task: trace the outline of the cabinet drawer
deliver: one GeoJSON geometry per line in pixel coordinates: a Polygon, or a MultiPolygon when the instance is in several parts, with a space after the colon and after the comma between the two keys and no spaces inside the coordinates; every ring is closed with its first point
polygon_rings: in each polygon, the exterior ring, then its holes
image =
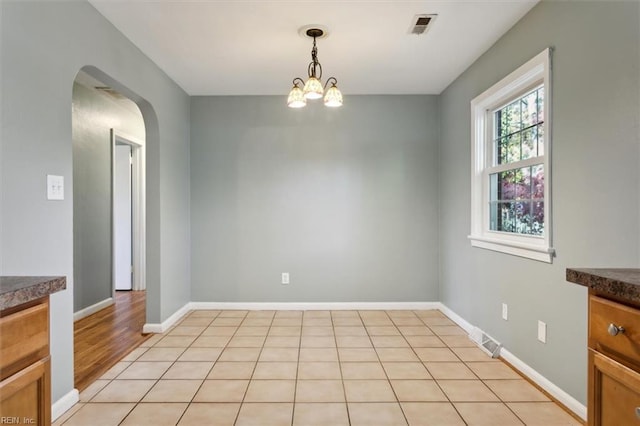
{"type": "Polygon", "coordinates": [[[47,356],[49,350],[48,301],[36,305],[0,318],[0,380],[13,374],[37,360],[47,356]]]}
{"type": "Polygon", "coordinates": [[[607,353],[616,355],[637,366],[640,365],[640,310],[598,297],[591,295],[589,310],[590,314],[589,329],[589,347],[607,353]],[[619,330],[616,335],[616,326],[619,330]]]}

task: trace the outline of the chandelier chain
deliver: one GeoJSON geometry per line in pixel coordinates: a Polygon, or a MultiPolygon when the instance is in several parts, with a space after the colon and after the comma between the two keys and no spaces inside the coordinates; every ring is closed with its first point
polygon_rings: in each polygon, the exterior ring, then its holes
{"type": "Polygon", "coordinates": [[[312,61],[309,65],[308,70],[308,76],[317,78],[321,80],[322,74],[322,67],[319,61],[317,55],[317,51],[316,38],[314,35],[313,40],[313,45],[311,53],[312,61]],[[318,73],[319,70],[319,75],[318,73]]]}

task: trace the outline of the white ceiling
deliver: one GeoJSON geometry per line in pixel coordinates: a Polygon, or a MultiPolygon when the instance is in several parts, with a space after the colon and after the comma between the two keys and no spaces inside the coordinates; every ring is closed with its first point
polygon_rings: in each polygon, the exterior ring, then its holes
{"type": "Polygon", "coordinates": [[[293,1],[257,0],[251,1],[181,0],[90,0],[91,4],[190,95],[282,95],[287,93],[295,76],[306,79],[307,66],[310,61],[311,39],[298,35],[298,28],[308,24],[321,24],[329,29],[329,37],[318,40],[318,57],[323,67],[324,77],[335,76],[344,94],[439,94],[457,77],[524,15],[539,0],[349,1],[293,1]],[[408,34],[414,15],[420,13],[439,14],[426,34],[420,36],[408,34]]]}

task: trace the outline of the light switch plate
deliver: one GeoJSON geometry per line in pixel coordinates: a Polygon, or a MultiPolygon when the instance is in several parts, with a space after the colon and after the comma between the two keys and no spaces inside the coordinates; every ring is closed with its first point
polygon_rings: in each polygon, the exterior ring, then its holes
{"type": "Polygon", "coordinates": [[[290,282],[290,278],[289,273],[285,272],[283,272],[281,276],[281,284],[286,285],[288,285],[290,282]]]}
{"type": "Polygon", "coordinates": [[[538,321],[538,340],[543,343],[546,343],[546,336],[547,332],[546,327],[546,323],[542,322],[543,321],[538,321]]]}
{"type": "Polygon", "coordinates": [[[55,175],[47,175],[47,200],[64,200],[64,177],[55,175]]]}

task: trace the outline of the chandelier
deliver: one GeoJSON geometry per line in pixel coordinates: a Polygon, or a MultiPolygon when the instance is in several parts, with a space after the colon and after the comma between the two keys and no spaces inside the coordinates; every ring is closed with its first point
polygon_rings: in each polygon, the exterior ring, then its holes
{"type": "Polygon", "coordinates": [[[297,77],[293,79],[293,86],[288,96],[287,105],[292,108],[300,108],[306,106],[307,100],[314,99],[318,99],[324,97],[324,104],[328,107],[340,107],[343,103],[342,95],[337,86],[337,79],[334,77],[329,77],[323,87],[321,80],[322,74],[322,67],[317,57],[317,53],[316,38],[324,36],[324,30],[317,28],[310,28],[306,30],[306,35],[313,38],[313,47],[311,53],[312,60],[309,64],[308,69],[308,78],[306,82],[297,77]],[[328,84],[332,84],[331,85],[327,91],[328,84]]]}

